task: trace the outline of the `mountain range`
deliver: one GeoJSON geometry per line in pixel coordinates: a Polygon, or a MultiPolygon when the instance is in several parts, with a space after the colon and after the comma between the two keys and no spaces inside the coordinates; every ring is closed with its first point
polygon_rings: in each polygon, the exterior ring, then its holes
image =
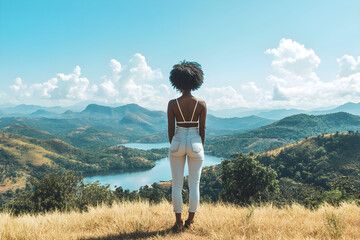
{"type": "MultiPolygon", "coordinates": [[[[89,104],[83,111],[79,112],[68,110],[61,114],[53,115],[54,114],[44,109],[40,109],[24,117],[4,117],[0,118],[0,129],[6,132],[20,134],[31,137],[38,137],[42,138],[51,137],[56,137],[77,146],[83,145],[96,144],[100,142],[107,144],[115,144],[121,142],[133,141],[146,142],[162,142],[167,141],[167,116],[165,112],[159,111],[152,111],[135,104],[130,104],[118,107],[112,107],[93,104],[89,104]]],[[[274,121],[256,116],[250,116],[242,118],[219,118],[209,114],[207,124],[207,135],[214,136],[236,132],[244,132],[273,122],[274,121]]]]}
{"type": "Polygon", "coordinates": [[[241,107],[243,108],[238,108],[218,110],[217,111],[209,110],[209,112],[215,116],[228,117],[243,117],[251,115],[255,115],[261,117],[269,119],[278,120],[291,115],[303,113],[311,115],[320,115],[339,112],[346,112],[355,115],[360,115],[360,103],[355,103],[349,102],[342,105],[332,108],[324,108],[308,110],[294,109],[256,109],[241,107]]]}
{"type": "Polygon", "coordinates": [[[286,117],[278,121],[244,133],[237,133],[228,135],[218,136],[208,139],[205,149],[208,154],[223,157],[229,157],[232,153],[241,152],[247,153],[251,151],[260,152],[273,148],[279,147],[302,139],[308,137],[321,134],[328,133],[355,131],[360,130],[360,116],[342,112],[341,112],[322,115],[315,115],[299,114],[286,117]]]}
{"type": "MultiPolygon", "coordinates": [[[[264,109],[241,107],[228,109],[216,110],[208,109],[208,113],[214,116],[222,118],[229,118],[238,117],[240,118],[254,115],[267,119],[278,120],[291,115],[303,113],[311,115],[320,115],[338,112],[347,112],[356,115],[360,115],[360,103],[349,102],[342,105],[334,107],[328,107],[316,108],[308,110],[294,109],[264,109]]],[[[97,106],[103,106],[100,104],[96,104],[89,102],[82,102],[75,105],[67,107],[53,106],[55,107],[47,107],[36,105],[30,105],[22,104],[18,105],[10,104],[0,104],[0,117],[34,117],[71,118],[75,115],[82,113],[84,114],[86,109],[91,112],[96,111],[97,106]]],[[[131,105],[137,105],[135,104],[131,104],[123,105],[119,107],[112,104],[111,106],[107,106],[108,110],[107,115],[117,116],[120,113],[126,108],[131,109],[131,105]]],[[[102,115],[107,110],[101,109],[99,113],[102,115]]],[[[151,111],[154,112],[161,112],[159,111],[151,111]]]]}

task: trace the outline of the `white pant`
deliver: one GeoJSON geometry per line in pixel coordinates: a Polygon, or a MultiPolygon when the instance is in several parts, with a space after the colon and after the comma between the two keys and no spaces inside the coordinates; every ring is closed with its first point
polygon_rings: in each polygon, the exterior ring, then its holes
{"type": "Polygon", "coordinates": [[[204,159],[204,150],[198,128],[194,127],[186,128],[177,126],[174,137],[173,137],[169,151],[169,156],[172,174],[172,200],[175,213],[182,213],[182,195],[184,171],[184,167],[187,155],[189,174],[188,180],[189,190],[189,212],[196,212],[200,198],[199,186],[202,166],[204,159]]]}

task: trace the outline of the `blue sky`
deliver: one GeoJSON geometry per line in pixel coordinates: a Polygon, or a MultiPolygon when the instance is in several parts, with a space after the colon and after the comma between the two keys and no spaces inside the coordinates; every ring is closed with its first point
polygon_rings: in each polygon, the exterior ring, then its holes
{"type": "Polygon", "coordinates": [[[165,1],[102,1],[98,0],[52,1],[8,1],[0,0],[0,102],[29,103],[44,105],[71,105],[79,102],[92,101],[107,104],[120,104],[134,102],[147,107],[165,109],[168,100],[179,95],[169,87],[168,76],[171,66],[183,59],[200,62],[205,73],[205,84],[196,94],[207,101],[209,108],[216,109],[239,107],[296,108],[308,109],[318,107],[339,105],[349,101],[360,102],[360,1],[165,1]]]}

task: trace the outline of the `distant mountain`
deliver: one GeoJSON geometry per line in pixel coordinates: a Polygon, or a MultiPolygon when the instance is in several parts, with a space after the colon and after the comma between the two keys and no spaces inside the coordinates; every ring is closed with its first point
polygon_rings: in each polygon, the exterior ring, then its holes
{"type": "Polygon", "coordinates": [[[42,109],[40,109],[30,114],[29,117],[46,117],[50,118],[51,117],[53,118],[57,116],[58,114],[54,112],[49,111],[42,109]]]}
{"type": "Polygon", "coordinates": [[[300,114],[303,113],[313,115],[320,115],[339,112],[345,112],[356,115],[360,115],[360,103],[354,103],[351,102],[344,104],[334,108],[324,107],[310,110],[292,109],[261,109],[241,108],[237,108],[221,110],[209,110],[208,112],[213,115],[219,117],[243,117],[247,116],[254,115],[269,119],[278,120],[282,119],[282,118],[296,114],[300,114]]]}
{"type": "Polygon", "coordinates": [[[257,114],[255,115],[265,118],[272,119],[276,120],[289,116],[297,114],[305,113],[307,111],[295,109],[275,109],[277,110],[273,110],[260,112],[257,114]]]}
{"type": "Polygon", "coordinates": [[[214,128],[232,130],[241,130],[245,129],[247,130],[252,129],[272,123],[275,120],[272,120],[260,117],[254,115],[246,117],[240,118],[236,117],[230,118],[222,118],[216,117],[208,113],[207,118],[207,124],[210,128],[214,128]]]}
{"type": "Polygon", "coordinates": [[[121,126],[122,125],[126,126],[126,128],[131,129],[141,128],[143,131],[152,132],[156,132],[157,129],[156,124],[153,124],[143,119],[139,116],[135,114],[131,113],[127,113],[119,122],[121,126]]]}
{"type": "MultiPolygon", "coordinates": [[[[46,110],[40,109],[23,117],[9,117],[0,119],[0,127],[6,127],[15,124],[25,124],[32,127],[55,135],[56,137],[78,146],[85,144],[94,144],[98,141],[108,144],[116,144],[116,141],[120,142],[129,141],[167,141],[167,116],[165,112],[159,111],[151,111],[136,104],[132,104],[116,107],[103,106],[95,104],[90,104],[82,112],[75,112],[68,110],[59,115],[46,110]],[[92,131],[79,131],[77,130],[85,127],[89,126],[92,131]]],[[[273,122],[274,121],[255,116],[251,116],[243,118],[219,118],[209,114],[207,120],[207,132],[208,136],[215,136],[237,132],[242,132],[257,128],[273,122]]],[[[38,134],[35,130],[31,136],[31,130],[24,134],[24,132],[15,132],[37,138],[38,134]]]]}
{"type": "Polygon", "coordinates": [[[101,118],[105,117],[112,118],[121,118],[125,116],[125,115],[129,113],[136,114],[143,118],[147,120],[151,118],[165,118],[166,116],[165,112],[159,111],[152,111],[142,107],[136,104],[128,104],[123,106],[117,107],[111,107],[94,104],[89,104],[81,113],[82,116],[89,116],[89,115],[96,118],[101,118]]]}
{"type": "Polygon", "coordinates": [[[348,102],[348,103],[341,105],[335,108],[323,111],[311,111],[310,114],[323,114],[339,112],[345,112],[350,113],[356,115],[360,115],[360,103],[356,103],[348,102]]]}
{"type": "Polygon", "coordinates": [[[113,117],[117,117],[113,114],[115,114],[114,109],[111,107],[98,105],[96,104],[90,104],[80,113],[83,115],[88,115],[95,118],[113,117]]]}
{"type": "Polygon", "coordinates": [[[206,146],[206,150],[208,154],[220,156],[228,156],[232,153],[238,152],[242,152],[246,153],[252,150],[256,152],[261,152],[271,148],[282,146],[282,145],[294,142],[307,137],[317,135],[324,133],[344,132],[351,131],[360,130],[360,116],[358,116],[342,112],[329,114],[319,116],[302,114],[295,115],[287,117],[268,125],[244,133],[240,133],[223,136],[214,137],[208,140],[206,146]]]}
{"type": "MultiPolygon", "coordinates": [[[[130,104],[114,108],[110,107],[102,106],[94,104],[91,104],[80,114],[90,116],[97,118],[119,118],[121,124],[137,124],[145,126],[146,123],[148,129],[156,130],[167,129],[167,117],[165,112],[159,111],[152,111],[142,107],[136,104],[130,104]]],[[[219,118],[212,115],[208,113],[207,120],[207,127],[210,129],[233,130],[251,129],[271,123],[274,120],[271,120],[255,116],[251,116],[244,118],[219,118]]]]}
{"type": "Polygon", "coordinates": [[[224,109],[216,110],[208,109],[208,114],[214,115],[214,116],[222,118],[242,117],[244,117],[258,114],[259,112],[266,111],[266,109],[256,109],[245,107],[237,107],[239,108],[224,109]]]}
{"type": "Polygon", "coordinates": [[[74,111],[70,110],[65,111],[63,114],[66,115],[70,114],[74,114],[74,111]]]}
{"type": "MultiPolygon", "coordinates": [[[[52,134],[61,139],[77,146],[100,143],[115,144],[120,142],[133,141],[151,142],[156,141],[158,142],[167,141],[167,117],[165,112],[159,111],[152,111],[135,104],[130,104],[118,107],[111,107],[94,104],[90,104],[82,112],[75,112],[68,110],[60,114],[56,114],[56,118],[52,118],[52,113],[46,110],[37,110],[26,117],[0,118],[0,127],[6,127],[15,124],[25,124],[32,127],[52,134]],[[85,128],[87,130],[78,130],[85,128]]],[[[262,126],[274,121],[255,116],[251,116],[244,118],[218,118],[209,114],[207,119],[207,132],[208,136],[214,136],[236,132],[242,132],[262,126]]],[[[11,132],[27,135],[31,137],[39,137],[38,132],[21,130],[18,129],[11,132]]]]}
{"type": "MultiPolygon", "coordinates": [[[[106,106],[102,105],[99,103],[93,103],[90,101],[86,101],[72,106],[64,107],[55,106],[53,107],[47,107],[36,105],[32,105],[22,104],[18,105],[10,104],[4,104],[0,105],[0,113],[1,111],[0,117],[35,117],[68,118],[71,116],[65,111],[69,110],[73,111],[72,118],[83,116],[86,116],[98,118],[122,118],[127,113],[139,113],[141,112],[147,114],[157,112],[158,114],[164,112],[160,111],[150,110],[142,107],[136,104],[126,104],[119,107],[118,104],[113,104],[106,106]],[[28,115],[38,111],[39,110],[55,113],[52,115],[46,115],[45,112],[38,112],[38,115],[28,115]]],[[[356,115],[360,115],[360,103],[354,103],[350,102],[337,107],[328,107],[316,108],[311,110],[291,109],[260,109],[245,107],[241,107],[229,109],[213,110],[208,108],[208,114],[221,118],[246,117],[254,115],[265,118],[275,120],[279,120],[282,118],[296,114],[304,113],[314,115],[320,115],[344,111],[356,115]]]]}
{"type": "Polygon", "coordinates": [[[16,104],[10,103],[2,103],[1,105],[0,103],[0,108],[5,108],[12,107],[16,106],[16,104]]]}
{"type": "Polygon", "coordinates": [[[19,115],[30,114],[38,110],[44,110],[57,113],[61,113],[67,110],[59,106],[49,107],[45,107],[37,105],[33,105],[21,104],[16,106],[4,108],[1,109],[8,115],[19,115]]]}

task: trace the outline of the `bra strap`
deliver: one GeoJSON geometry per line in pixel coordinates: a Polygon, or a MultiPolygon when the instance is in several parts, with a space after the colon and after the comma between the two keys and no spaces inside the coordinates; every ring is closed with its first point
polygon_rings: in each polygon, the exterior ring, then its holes
{"type": "Polygon", "coordinates": [[[191,123],[193,121],[194,113],[195,115],[196,108],[198,104],[198,100],[197,100],[195,105],[191,119],[191,123]]]}
{"type": "Polygon", "coordinates": [[[176,99],[177,105],[183,120],[185,123],[185,120],[182,112],[179,104],[178,99],[176,99]]]}

